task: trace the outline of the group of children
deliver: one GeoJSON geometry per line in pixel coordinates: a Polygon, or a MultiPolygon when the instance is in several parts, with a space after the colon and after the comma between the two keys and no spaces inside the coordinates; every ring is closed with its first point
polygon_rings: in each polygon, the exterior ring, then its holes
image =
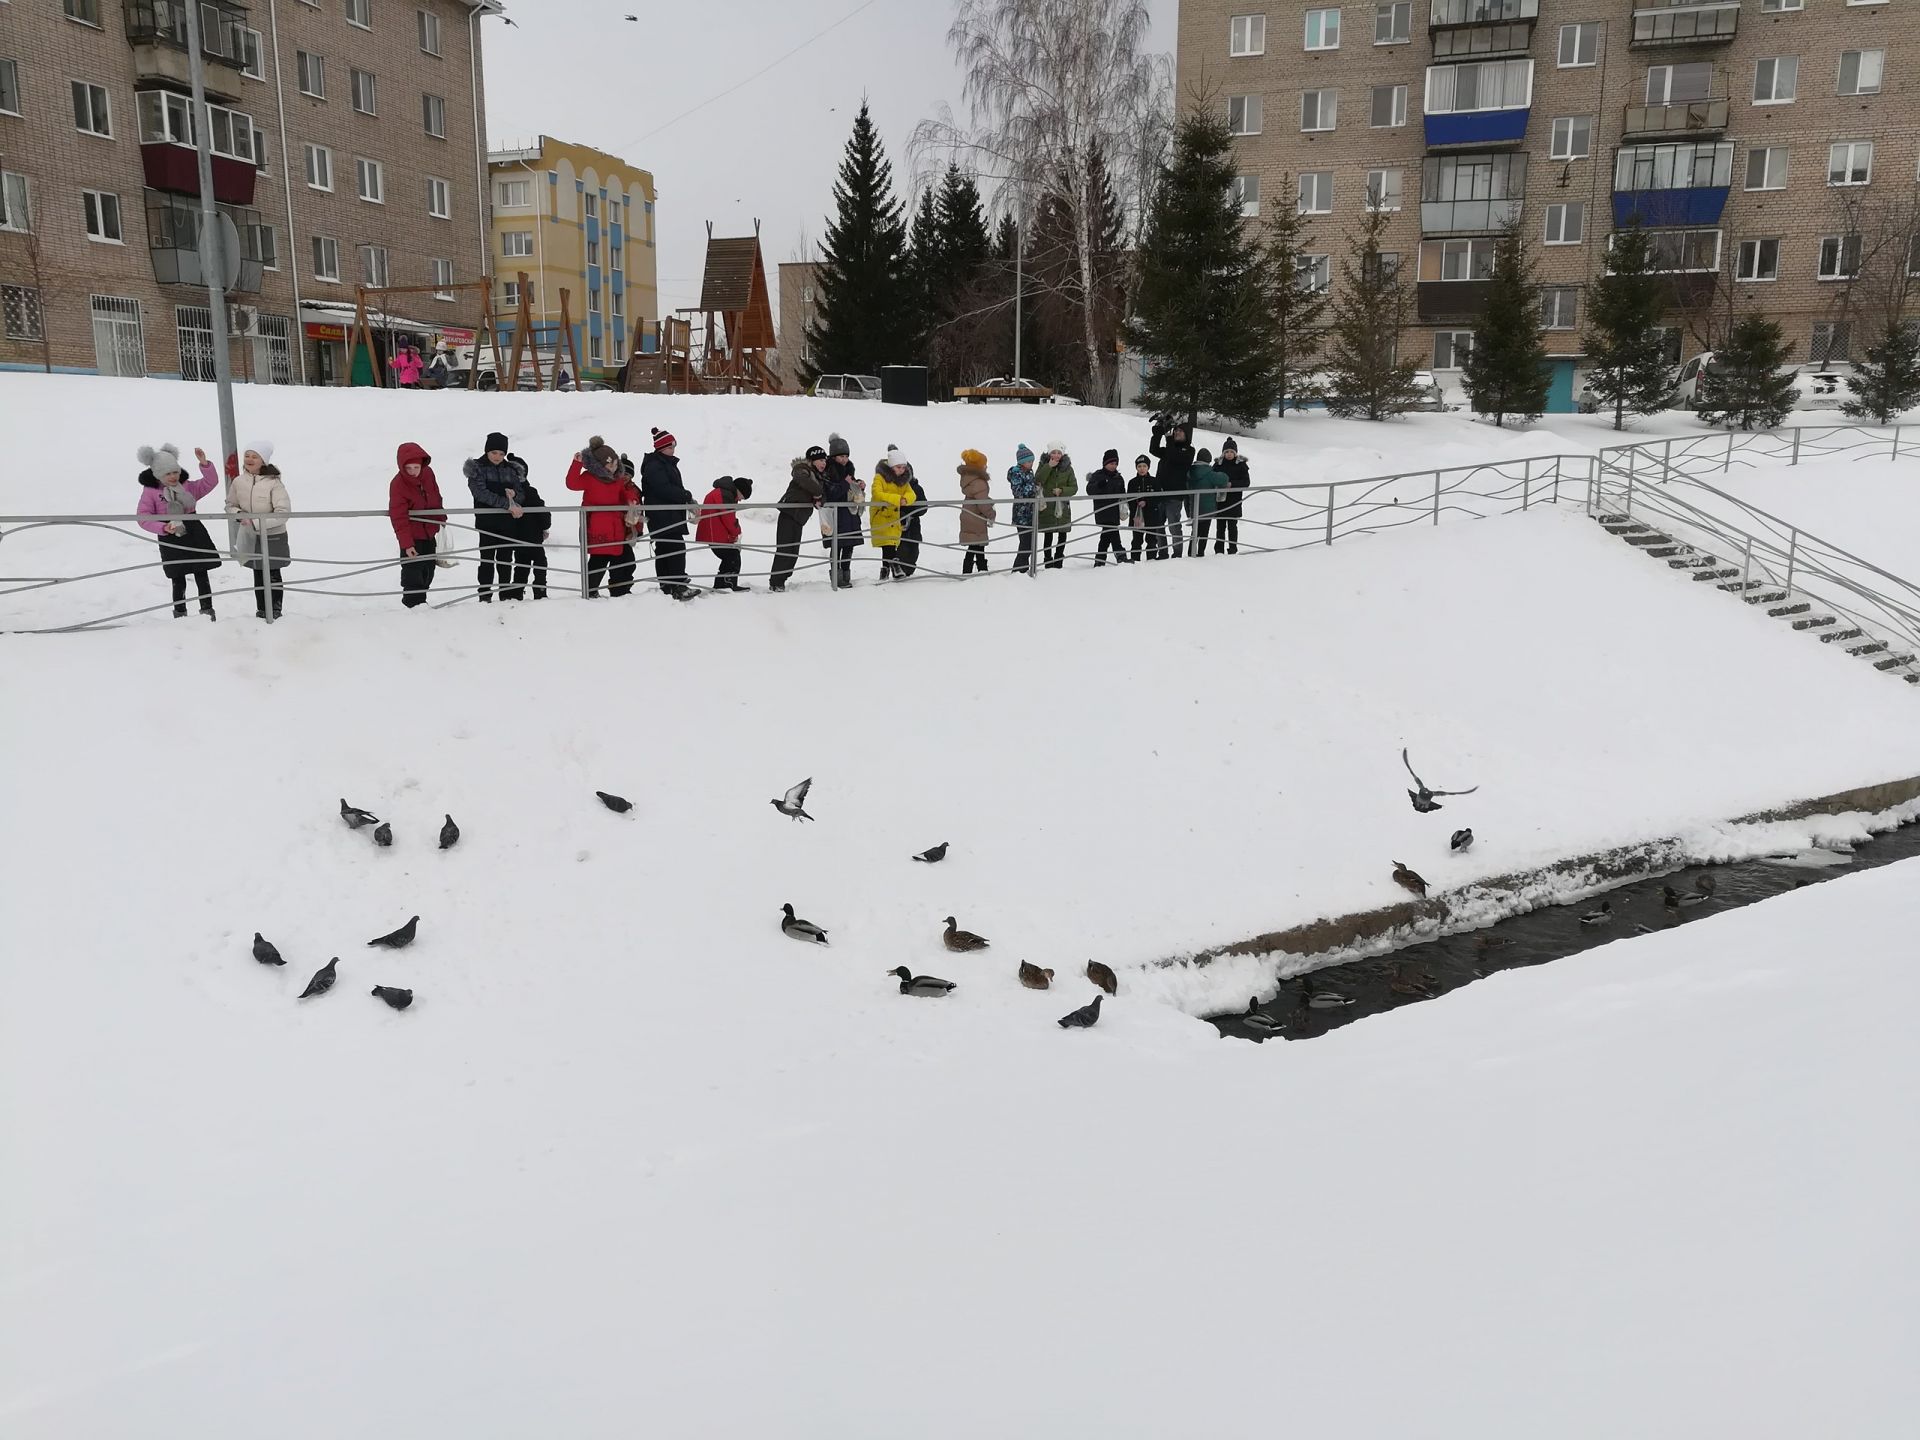
{"type": "MultiPolygon", "coordinates": [[[[138,525],[157,537],[162,569],[170,581],[173,617],[186,618],[186,585],[190,578],[195,586],[200,614],[215,620],[210,575],[223,564],[222,554],[197,516],[197,503],[220,484],[217,472],[203,450],[195,449],[199,476],[188,480],[176,445],[139,448],[141,494],[136,513],[138,525]]],[[[228,478],[224,509],[235,526],[234,560],[252,570],[257,617],[280,617],[284,593],[280,574],[290,556],[286,516],[292,508],[279,470],[271,463],[274,445],[261,439],[228,459],[228,478]]]]}

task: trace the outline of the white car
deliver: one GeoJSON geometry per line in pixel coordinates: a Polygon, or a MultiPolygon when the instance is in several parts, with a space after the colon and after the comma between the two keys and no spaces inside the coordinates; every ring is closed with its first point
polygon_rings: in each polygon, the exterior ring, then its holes
{"type": "MultiPolygon", "coordinates": [[[[1805,410],[1838,410],[1851,395],[1845,380],[1852,367],[1841,365],[1808,365],[1791,370],[1796,393],[1794,408],[1805,410]]],[[[1699,407],[1704,378],[1712,370],[1714,352],[1704,352],[1685,361],[1679,368],[1672,407],[1698,411],[1699,407]]]]}
{"type": "Polygon", "coordinates": [[[815,381],[810,393],[819,397],[880,401],[882,389],[879,377],[857,374],[822,374],[815,381]]]}

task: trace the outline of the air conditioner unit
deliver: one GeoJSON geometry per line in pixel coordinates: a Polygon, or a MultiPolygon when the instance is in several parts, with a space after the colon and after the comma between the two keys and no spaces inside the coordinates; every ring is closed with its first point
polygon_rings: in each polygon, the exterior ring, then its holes
{"type": "Polygon", "coordinates": [[[252,336],[258,333],[259,313],[257,307],[241,304],[229,304],[228,327],[231,333],[240,336],[252,336]]]}

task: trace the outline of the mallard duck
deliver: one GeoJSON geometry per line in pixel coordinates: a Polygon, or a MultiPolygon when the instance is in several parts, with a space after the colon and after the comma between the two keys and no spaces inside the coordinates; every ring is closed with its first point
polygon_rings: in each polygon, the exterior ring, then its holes
{"type": "Polygon", "coordinates": [[[1663,906],[1669,910],[1678,910],[1682,902],[1682,896],[1669,884],[1663,884],[1662,889],[1663,906]]]}
{"type": "Polygon", "coordinates": [[[1471,849],[1475,838],[1471,827],[1454,831],[1450,839],[1450,850],[1457,853],[1464,853],[1471,849]]]}
{"type": "Polygon", "coordinates": [[[944,945],[948,950],[956,952],[969,952],[983,950],[989,947],[990,943],[987,939],[968,931],[958,929],[955,916],[950,916],[945,919],[944,945]]]}
{"type": "Polygon", "coordinates": [[[1354,997],[1330,990],[1316,990],[1308,993],[1306,1002],[1309,1008],[1318,1010],[1344,1007],[1356,1003],[1354,997]]]}
{"type": "Polygon", "coordinates": [[[1704,899],[1710,899],[1715,895],[1716,887],[1715,878],[1709,874],[1704,874],[1696,878],[1693,889],[1704,899]]]}
{"type": "Polygon", "coordinates": [[[1411,972],[1397,971],[1390,983],[1392,993],[1405,997],[1424,999],[1432,998],[1438,993],[1437,983],[1432,976],[1420,971],[1411,972]]]}
{"type": "Polygon", "coordinates": [[[782,932],[790,938],[804,942],[824,945],[829,943],[827,932],[811,922],[797,917],[793,906],[789,903],[783,905],[782,932]]]}
{"type": "Polygon", "coordinates": [[[1092,1028],[1098,1021],[1103,995],[1096,994],[1092,1002],[1060,1018],[1057,1023],[1062,1028],[1092,1028]]]}
{"type": "Polygon", "coordinates": [[[956,988],[955,982],[931,976],[914,976],[908,968],[901,966],[885,973],[899,977],[899,994],[933,998],[945,996],[956,988]]]}
{"type": "Polygon", "coordinates": [[[1256,996],[1249,999],[1247,1009],[1242,1018],[1242,1027],[1259,1033],[1275,1033],[1282,1028],[1281,1022],[1272,1016],[1259,1011],[1259,1000],[1256,996]]]}
{"type": "Polygon", "coordinates": [[[805,812],[804,806],[813,781],[810,777],[786,790],[783,797],[769,801],[782,815],[802,821],[811,821],[815,818],[805,812]]]}
{"type": "Polygon", "coordinates": [[[1398,884],[1423,899],[1427,897],[1427,883],[1423,878],[1400,861],[1395,861],[1392,879],[1398,884]]]}
{"type": "Polygon", "coordinates": [[[1114,971],[1104,963],[1096,961],[1088,961],[1085,972],[1086,977],[1108,995],[1117,995],[1117,978],[1114,971]]]}
{"type": "Polygon", "coordinates": [[[1042,990],[1049,989],[1055,972],[1050,968],[1042,968],[1021,960],[1018,970],[1018,977],[1022,985],[1029,989],[1042,990]]]}
{"type": "Polygon", "coordinates": [[[1584,926],[1592,927],[1610,923],[1614,918],[1610,901],[1602,901],[1597,908],[1584,914],[1579,917],[1579,923],[1584,926]]]}

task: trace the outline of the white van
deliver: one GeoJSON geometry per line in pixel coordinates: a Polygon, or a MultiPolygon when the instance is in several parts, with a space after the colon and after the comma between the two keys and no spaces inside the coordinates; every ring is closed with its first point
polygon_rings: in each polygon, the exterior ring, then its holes
{"type": "Polygon", "coordinates": [[[822,374],[815,381],[810,393],[819,397],[880,401],[882,388],[880,380],[876,376],[853,374],[822,374]]]}
{"type": "MultiPolygon", "coordinates": [[[[1843,365],[1813,365],[1791,368],[1796,392],[1794,408],[1805,410],[1838,410],[1851,394],[1846,382],[1851,366],[1843,365]]],[[[1713,367],[1714,352],[1704,352],[1687,360],[1680,366],[1676,379],[1676,389],[1670,407],[1699,410],[1704,379],[1713,367]]]]}

